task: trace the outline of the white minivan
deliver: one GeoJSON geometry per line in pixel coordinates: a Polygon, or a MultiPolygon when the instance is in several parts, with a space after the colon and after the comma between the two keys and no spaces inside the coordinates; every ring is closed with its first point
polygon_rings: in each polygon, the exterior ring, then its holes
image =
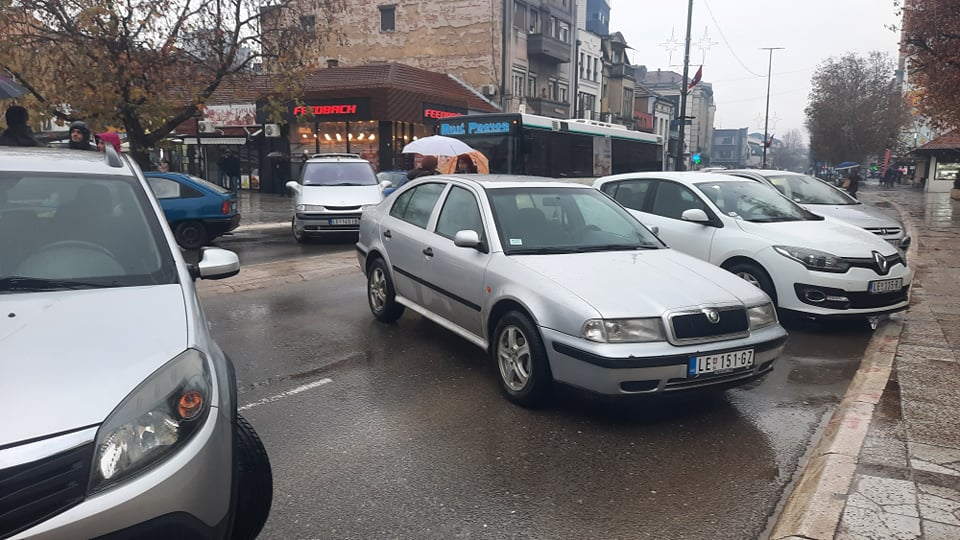
{"type": "Polygon", "coordinates": [[[390,182],[379,182],[370,162],[355,154],[315,154],[303,164],[299,181],[290,181],[285,186],[295,194],[295,203],[291,226],[293,237],[298,242],[303,242],[310,237],[329,233],[358,232],[361,212],[364,207],[378,204],[383,198],[383,190],[390,182]]]}

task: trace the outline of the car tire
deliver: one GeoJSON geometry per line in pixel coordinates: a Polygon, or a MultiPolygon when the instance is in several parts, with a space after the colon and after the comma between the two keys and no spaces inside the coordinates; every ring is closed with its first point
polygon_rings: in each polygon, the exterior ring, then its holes
{"type": "Polygon", "coordinates": [[[200,249],[208,240],[207,232],[203,224],[198,221],[185,221],[177,224],[174,232],[177,243],[183,248],[189,250],[200,249]]]}
{"type": "Polygon", "coordinates": [[[237,499],[232,538],[234,540],[251,540],[257,537],[267,520],[272,504],[273,487],[272,470],[266,450],[260,438],[247,420],[238,414],[236,422],[235,449],[237,453],[237,499]]]}
{"type": "Polygon", "coordinates": [[[291,223],[291,232],[293,237],[297,243],[305,243],[306,239],[305,235],[297,230],[295,218],[292,218],[291,223]]]}
{"type": "Polygon", "coordinates": [[[739,262],[728,266],[724,266],[725,269],[761,289],[769,296],[776,307],[778,305],[776,289],[771,279],[768,274],[763,268],[756,264],[748,262],[739,262]]]}
{"type": "Polygon", "coordinates": [[[552,389],[553,379],[543,342],[535,326],[528,316],[518,311],[510,311],[500,318],[495,329],[490,349],[499,377],[500,389],[507,399],[523,407],[534,408],[544,404],[552,389]]]}
{"type": "Polygon", "coordinates": [[[372,313],[377,320],[387,323],[393,322],[400,318],[405,310],[404,306],[396,302],[394,285],[385,261],[378,257],[372,262],[367,274],[367,294],[368,304],[372,313]]]}

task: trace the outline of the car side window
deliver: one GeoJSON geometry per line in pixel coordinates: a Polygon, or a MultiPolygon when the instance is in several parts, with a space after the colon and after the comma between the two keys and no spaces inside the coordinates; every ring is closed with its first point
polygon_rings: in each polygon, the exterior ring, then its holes
{"type": "Polygon", "coordinates": [[[483,239],[483,227],[479,207],[476,199],[472,193],[463,188],[454,186],[450,191],[444,203],[439,216],[436,228],[437,233],[446,237],[453,238],[459,230],[474,230],[483,239]]]}
{"type": "Polygon", "coordinates": [[[428,223],[433,210],[446,184],[440,183],[427,183],[405,192],[398,197],[390,211],[390,215],[425,229],[428,223]]]}
{"type": "Polygon", "coordinates": [[[625,207],[633,210],[642,211],[646,202],[648,193],[650,192],[649,187],[653,182],[650,180],[638,180],[634,181],[626,181],[619,184],[613,196],[615,200],[625,207]]]}
{"type": "Polygon", "coordinates": [[[675,182],[661,181],[657,189],[651,210],[653,214],[674,219],[682,219],[682,213],[687,210],[692,209],[700,209],[709,214],[708,209],[701,199],[690,190],[684,186],[675,182]]]}
{"type": "Polygon", "coordinates": [[[157,178],[151,177],[147,179],[149,184],[155,195],[159,199],[168,199],[179,198],[181,195],[180,183],[164,178],[157,178]]]}

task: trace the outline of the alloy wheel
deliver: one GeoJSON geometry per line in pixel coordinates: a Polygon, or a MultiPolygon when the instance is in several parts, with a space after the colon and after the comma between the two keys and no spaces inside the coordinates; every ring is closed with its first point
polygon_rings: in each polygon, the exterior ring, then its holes
{"type": "Polygon", "coordinates": [[[371,304],[375,311],[379,312],[384,309],[386,302],[387,289],[385,273],[381,268],[377,267],[372,269],[369,280],[369,293],[371,304]]]}
{"type": "Polygon", "coordinates": [[[501,332],[497,347],[497,353],[498,363],[502,379],[510,390],[518,392],[524,389],[530,379],[532,371],[532,360],[530,347],[525,335],[517,326],[510,325],[501,332]]]}

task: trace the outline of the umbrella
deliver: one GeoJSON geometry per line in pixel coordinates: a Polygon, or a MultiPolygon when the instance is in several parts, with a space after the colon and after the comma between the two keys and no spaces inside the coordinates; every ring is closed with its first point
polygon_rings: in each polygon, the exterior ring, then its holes
{"type": "Polygon", "coordinates": [[[847,161],[841,163],[834,167],[834,169],[845,169],[859,167],[859,163],[847,161]]]}
{"type": "Polygon", "coordinates": [[[17,83],[8,77],[0,76],[0,99],[11,99],[29,93],[28,89],[17,83]]]}
{"type": "MultiPolygon", "coordinates": [[[[488,159],[481,151],[473,150],[462,155],[470,156],[479,174],[489,174],[489,164],[488,159]]],[[[445,174],[450,174],[455,172],[457,163],[458,156],[442,157],[438,159],[439,163],[438,167],[438,171],[445,174]]]]}
{"type": "Polygon", "coordinates": [[[455,156],[468,153],[475,150],[468,145],[458,139],[437,135],[422,138],[407,144],[402,151],[402,153],[416,153],[424,155],[445,156],[455,156]]]}

